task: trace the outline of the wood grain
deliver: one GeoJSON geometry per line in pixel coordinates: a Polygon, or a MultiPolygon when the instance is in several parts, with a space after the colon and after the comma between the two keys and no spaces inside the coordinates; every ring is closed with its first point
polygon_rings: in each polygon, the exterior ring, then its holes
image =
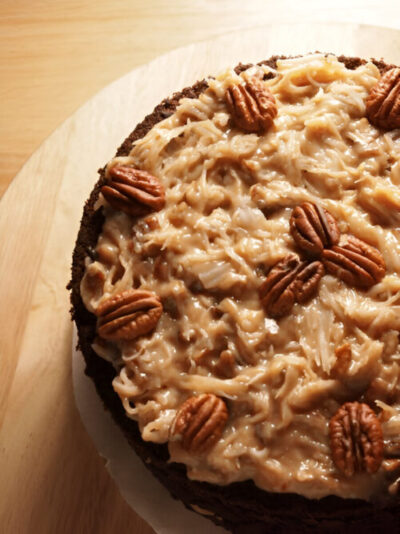
{"type": "Polygon", "coordinates": [[[0,530],[9,533],[131,532],[149,534],[153,531],[124,503],[85,431],[75,407],[71,379],[71,328],[68,295],[64,288],[69,278],[70,260],[84,201],[88,195],[96,178],[96,170],[114,154],[116,148],[137,123],[164,97],[206,75],[238,62],[259,60],[275,53],[305,52],[317,48],[359,55],[382,55],[389,61],[395,61],[400,39],[398,31],[350,25],[277,25],[243,30],[171,52],[129,73],[100,92],[60,126],[31,157],[11,185],[0,203],[0,341],[0,471],[0,530]]]}
{"type": "Polygon", "coordinates": [[[1,0],[0,7],[0,98],[2,109],[0,117],[0,197],[26,159],[53,130],[80,105],[108,83],[136,67],[171,49],[228,32],[266,24],[342,20],[352,22],[400,26],[400,3],[396,0],[354,0],[350,3],[346,0],[309,0],[303,2],[264,0],[200,0],[192,3],[185,0],[50,0],[1,0]]]}

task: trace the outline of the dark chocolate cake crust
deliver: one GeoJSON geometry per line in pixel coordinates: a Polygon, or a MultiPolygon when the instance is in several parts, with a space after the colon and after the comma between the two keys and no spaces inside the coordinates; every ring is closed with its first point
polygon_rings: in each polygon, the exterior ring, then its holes
{"type": "MultiPolygon", "coordinates": [[[[187,508],[197,507],[210,511],[214,515],[207,515],[212,521],[236,534],[281,533],[295,532],[300,533],[318,532],[331,533],[350,533],[358,529],[364,533],[372,533],[378,528],[392,528],[395,533],[400,529],[400,505],[395,502],[371,504],[362,500],[343,499],[335,496],[326,497],[320,500],[311,500],[296,494],[279,493],[268,493],[256,487],[252,481],[241,482],[223,486],[189,480],[186,475],[186,469],[183,465],[168,463],[169,454],[167,445],[161,445],[143,441],[136,422],[127,417],[118,396],[113,390],[112,383],[115,374],[113,366],[98,356],[91,347],[96,331],[96,317],[85,309],[80,294],[80,283],[84,273],[84,261],[86,256],[94,257],[95,246],[104,221],[102,211],[93,209],[104,181],[104,169],[100,169],[100,177],[84,207],[83,215],[73,255],[72,274],[68,287],[71,291],[72,317],[78,329],[79,347],[83,354],[86,364],[86,374],[94,381],[98,394],[131,445],[147,467],[169,491],[173,497],[182,501],[187,508]]],[[[173,113],[182,97],[197,98],[207,87],[207,82],[203,80],[163,101],[134,130],[118,149],[116,156],[128,155],[135,141],[143,137],[153,126],[173,113]]],[[[366,61],[357,57],[339,56],[339,60],[349,69],[355,69],[366,61]]],[[[284,59],[284,56],[274,56],[260,63],[275,68],[277,59],[284,59]]],[[[372,60],[382,73],[392,67],[384,62],[372,60]]],[[[235,69],[237,73],[247,69],[250,65],[239,64],[235,69]]]]}

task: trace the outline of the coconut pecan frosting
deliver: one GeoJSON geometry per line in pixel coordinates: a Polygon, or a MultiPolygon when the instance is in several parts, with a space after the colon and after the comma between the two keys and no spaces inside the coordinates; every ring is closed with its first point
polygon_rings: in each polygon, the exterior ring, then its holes
{"type": "Polygon", "coordinates": [[[260,488],[274,492],[293,492],[316,499],[329,494],[367,499],[396,493],[400,484],[400,192],[400,99],[399,68],[382,74],[372,62],[350,70],[333,56],[315,55],[277,61],[277,68],[251,67],[238,75],[231,69],[208,81],[208,88],[196,99],[183,99],[174,113],[136,141],[129,155],[109,161],[100,201],[106,218],[92,258],[88,257],[80,291],[87,310],[97,316],[97,336],[92,347],[102,357],[112,362],[117,372],[113,383],[128,416],[137,420],[143,440],[169,444],[170,460],[186,464],[188,477],[221,485],[252,478],[260,488]]]}

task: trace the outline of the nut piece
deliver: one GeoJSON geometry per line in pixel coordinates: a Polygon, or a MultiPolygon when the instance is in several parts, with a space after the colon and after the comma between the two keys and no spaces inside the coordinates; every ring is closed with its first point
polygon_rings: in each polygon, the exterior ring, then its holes
{"type": "Polygon", "coordinates": [[[349,285],[365,289],[370,287],[379,282],[385,276],[386,268],[384,260],[380,252],[375,248],[352,235],[343,236],[342,244],[323,251],[322,256],[322,260],[328,273],[338,276],[342,280],[349,285]]]}
{"type": "Polygon", "coordinates": [[[322,263],[318,261],[310,263],[300,261],[297,256],[290,254],[272,268],[266,279],[261,285],[259,289],[259,294],[261,301],[267,312],[272,317],[278,318],[288,313],[291,309],[295,302],[304,303],[315,294],[320,280],[324,273],[324,269],[322,263]]]}
{"type": "Polygon", "coordinates": [[[228,412],[225,402],[220,398],[212,394],[203,394],[199,396],[193,396],[186,400],[180,408],[177,414],[171,429],[171,436],[181,436],[183,448],[191,452],[201,452],[211,447],[220,439],[228,417],[228,412]]]}
{"type": "Polygon", "coordinates": [[[381,425],[376,415],[368,405],[356,402],[348,402],[343,405],[331,419],[329,425],[330,444],[331,448],[333,461],[338,469],[347,477],[353,476],[356,472],[365,471],[370,474],[375,473],[380,466],[383,458],[383,435],[381,425]]]}
{"type": "Polygon", "coordinates": [[[234,376],[235,366],[235,358],[233,353],[229,350],[225,350],[220,353],[217,362],[214,367],[217,375],[226,378],[231,378],[234,376]]]}
{"type": "Polygon", "coordinates": [[[227,89],[226,94],[227,105],[230,113],[236,125],[247,132],[260,133],[268,129],[273,123],[274,118],[277,116],[277,108],[275,99],[270,91],[265,85],[263,81],[256,78],[253,78],[244,84],[233,85],[227,89]]]}
{"type": "Polygon", "coordinates": [[[384,73],[381,78],[371,90],[366,102],[366,113],[369,120],[374,126],[388,130],[400,127],[400,68],[393,68],[384,73]]]}
{"type": "Polygon", "coordinates": [[[336,348],[335,351],[336,360],[331,370],[331,375],[335,378],[342,378],[346,375],[351,362],[352,356],[352,352],[351,347],[349,343],[344,343],[344,344],[336,348]]]}
{"type": "Polygon", "coordinates": [[[111,297],[102,302],[98,307],[96,313],[98,317],[97,327],[98,333],[102,338],[109,340],[132,340],[140,336],[151,332],[155,327],[162,314],[162,305],[158,296],[150,291],[131,289],[118,294],[111,297]]]}
{"type": "Polygon", "coordinates": [[[313,256],[320,256],[324,248],[330,247],[339,243],[340,233],[335,218],[326,210],[320,206],[309,202],[305,202],[293,210],[290,221],[290,229],[292,236],[299,248],[313,256]]]}
{"type": "Polygon", "coordinates": [[[165,203],[165,195],[163,186],[158,179],[145,171],[138,170],[128,166],[116,165],[109,172],[108,183],[101,188],[101,192],[110,205],[116,210],[120,210],[132,216],[139,216],[162,209],[165,203]]]}

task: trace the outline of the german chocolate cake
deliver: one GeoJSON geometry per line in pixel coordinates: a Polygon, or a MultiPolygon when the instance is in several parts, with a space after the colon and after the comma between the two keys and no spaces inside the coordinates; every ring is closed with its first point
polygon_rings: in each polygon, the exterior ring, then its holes
{"type": "Polygon", "coordinates": [[[84,210],[73,258],[71,289],[72,311],[88,373],[105,405],[147,467],[183,504],[235,533],[300,532],[372,532],[382,526],[400,531],[400,259],[400,68],[378,61],[318,54],[292,58],[274,57],[257,65],[238,65],[167,98],[137,127],[103,169],[84,210]]]}

